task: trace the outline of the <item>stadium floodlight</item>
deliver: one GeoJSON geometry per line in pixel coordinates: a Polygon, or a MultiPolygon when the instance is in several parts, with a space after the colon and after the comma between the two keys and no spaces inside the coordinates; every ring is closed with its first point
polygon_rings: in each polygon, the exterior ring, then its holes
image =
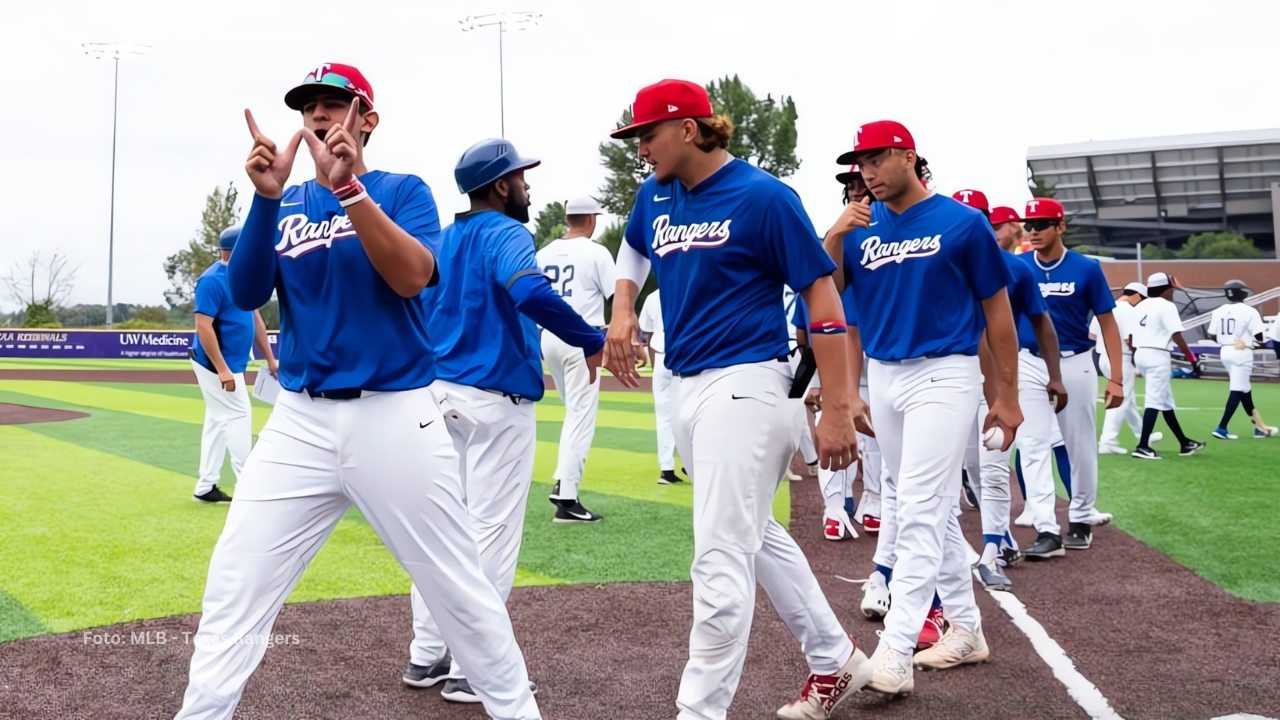
{"type": "Polygon", "coordinates": [[[523,31],[536,26],[542,14],[528,11],[507,12],[468,16],[458,21],[462,31],[469,32],[488,27],[498,27],[499,70],[500,88],[500,124],[501,136],[505,138],[505,91],[503,33],[510,31],[523,31]]]}
{"type": "Polygon", "coordinates": [[[103,43],[82,43],[84,54],[97,59],[112,59],[114,64],[113,110],[111,167],[110,206],[106,327],[113,327],[113,270],[116,161],[119,65],[121,58],[132,55],[143,55],[150,49],[149,46],[123,43],[107,42],[103,43]]]}

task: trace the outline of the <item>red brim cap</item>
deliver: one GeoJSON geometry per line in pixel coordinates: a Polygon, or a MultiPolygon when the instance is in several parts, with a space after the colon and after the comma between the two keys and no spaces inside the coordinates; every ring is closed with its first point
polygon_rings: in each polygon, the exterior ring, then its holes
{"type": "Polygon", "coordinates": [[[626,139],[634,137],[645,127],[667,120],[709,118],[713,116],[714,112],[706,89],[696,83],[680,80],[665,79],[639,90],[631,109],[632,123],[611,132],[610,136],[615,139],[626,139]]]}
{"type": "Polygon", "coordinates": [[[1044,219],[1053,220],[1060,220],[1065,218],[1063,206],[1057,201],[1050,198],[1034,198],[1026,204],[1026,208],[1023,217],[1024,220],[1044,219]]]}
{"type": "Polygon", "coordinates": [[[368,111],[374,108],[372,87],[360,71],[353,66],[331,63],[327,63],[311,71],[303,82],[286,93],[285,102],[288,107],[296,111],[302,111],[310,101],[316,97],[336,90],[361,100],[361,109],[368,111]]]}
{"type": "Polygon", "coordinates": [[[953,199],[966,205],[985,212],[989,212],[989,203],[985,194],[977,190],[967,189],[958,191],[952,195],[953,199]]]}
{"type": "Polygon", "coordinates": [[[898,122],[889,120],[883,120],[864,124],[858,128],[853,149],[840,155],[835,162],[842,165],[855,164],[859,154],[879,150],[894,148],[916,150],[914,139],[905,126],[898,122]]]}
{"type": "Polygon", "coordinates": [[[861,175],[859,167],[856,164],[851,166],[849,170],[837,174],[835,177],[838,182],[843,185],[847,185],[857,179],[861,179],[861,175]]]}
{"type": "Polygon", "coordinates": [[[1020,222],[1021,219],[1013,208],[1002,206],[998,206],[990,210],[989,220],[992,226],[999,225],[1010,222],[1020,222]]]}

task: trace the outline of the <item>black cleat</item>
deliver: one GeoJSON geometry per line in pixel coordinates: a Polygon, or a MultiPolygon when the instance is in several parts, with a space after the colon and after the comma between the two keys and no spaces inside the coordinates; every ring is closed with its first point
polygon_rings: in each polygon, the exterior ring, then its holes
{"type": "Polygon", "coordinates": [[[200,495],[193,495],[193,499],[196,501],[213,504],[214,503],[231,502],[233,498],[225,493],[215,485],[212,489],[205,493],[200,495]]]}
{"type": "Polygon", "coordinates": [[[430,665],[419,665],[409,662],[401,678],[404,684],[412,687],[421,688],[431,687],[446,679],[451,665],[451,656],[447,651],[442,659],[438,660],[430,665]]]}
{"type": "MultiPolygon", "coordinates": [[[[441,692],[442,698],[447,701],[457,703],[477,704],[482,702],[478,695],[474,692],[465,678],[447,678],[441,692]]],[[[538,695],[538,685],[531,680],[529,686],[532,694],[538,695]]]]}
{"type": "Polygon", "coordinates": [[[1140,446],[1134,450],[1131,456],[1135,458],[1149,460],[1157,460],[1162,459],[1155,450],[1149,447],[1144,447],[1140,446]]]}
{"type": "Polygon", "coordinates": [[[997,562],[1000,566],[1007,567],[1014,565],[1024,559],[1021,551],[1013,547],[1005,546],[1000,550],[1000,554],[997,558],[997,562]]]}
{"type": "Polygon", "coordinates": [[[682,483],[685,481],[673,470],[662,470],[657,483],[664,485],[670,485],[682,483]]]}
{"type": "Polygon", "coordinates": [[[1063,539],[1062,544],[1065,549],[1076,550],[1086,550],[1090,548],[1092,540],[1092,526],[1087,523],[1080,523],[1072,522],[1068,524],[1068,533],[1063,539]]]}
{"type": "Polygon", "coordinates": [[[556,523],[592,523],[601,520],[601,516],[585,508],[578,500],[568,500],[552,501],[558,506],[552,521],[556,523]]]}
{"type": "Polygon", "coordinates": [[[1032,545],[1024,550],[1025,558],[1041,560],[1064,556],[1065,552],[1061,536],[1057,534],[1046,532],[1040,532],[1032,545]]]}
{"type": "Polygon", "coordinates": [[[1189,440],[1181,446],[1179,455],[1186,457],[1194,454],[1206,446],[1203,442],[1193,440],[1189,440]]]}
{"type": "Polygon", "coordinates": [[[962,486],[964,499],[967,505],[971,508],[979,508],[979,499],[970,481],[970,479],[966,471],[962,470],[962,486]]]}

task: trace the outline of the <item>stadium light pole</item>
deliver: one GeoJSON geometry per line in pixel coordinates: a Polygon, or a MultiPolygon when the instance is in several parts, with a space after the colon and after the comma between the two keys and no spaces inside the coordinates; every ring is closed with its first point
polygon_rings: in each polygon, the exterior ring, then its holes
{"type": "Polygon", "coordinates": [[[522,31],[537,25],[542,14],[528,11],[515,11],[472,16],[468,16],[458,21],[462,31],[468,32],[487,27],[498,26],[498,34],[500,95],[500,135],[505,138],[505,90],[504,67],[503,33],[511,30],[522,31]]]}
{"type": "Polygon", "coordinates": [[[109,329],[113,324],[113,272],[115,189],[117,133],[119,64],[122,57],[129,55],[141,55],[150,50],[148,46],[119,43],[81,43],[85,54],[96,59],[112,59],[114,64],[111,175],[109,235],[107,306],[106,311],[106,325],[109,329]]]}

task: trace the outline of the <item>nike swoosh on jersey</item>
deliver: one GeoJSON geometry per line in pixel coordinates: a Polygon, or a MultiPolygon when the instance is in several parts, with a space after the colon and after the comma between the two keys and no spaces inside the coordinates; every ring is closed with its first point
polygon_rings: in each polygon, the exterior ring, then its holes
{"type": "Polygon", "coordinates": [[[298,206],[306,203],[299,201],[301,202],[291,202],[287,203],[283,202],[281,203],[281,207],[287,207],[298,206]]]}
{"type": "Polygon", "coordinates": [[[671,196],[667,196],[663,197],[655,194],[653,198],[654,202],[662,202],[670,199],[671,196]]]}
{"type": "Polygon", "coordinates": [[[873,227],[877,225],[878,225],[878,221],[874,221],[876,222],[870,222],[868,225],[868,227],[873,227]]]}

